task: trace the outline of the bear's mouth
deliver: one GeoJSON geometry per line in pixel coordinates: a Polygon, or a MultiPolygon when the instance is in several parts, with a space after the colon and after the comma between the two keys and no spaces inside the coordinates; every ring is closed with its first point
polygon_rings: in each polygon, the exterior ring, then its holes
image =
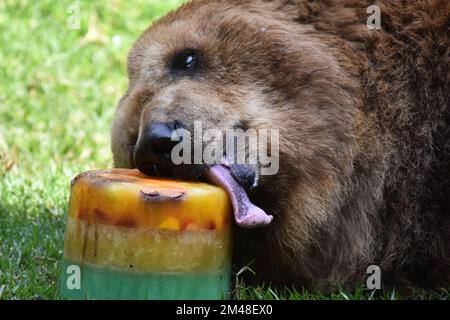
{"type": "Polygon", "coordinates": [[[235,221],[238,226],[245,228],[251,228],[262,227],[270,224],[273,219],[272,215],[267,215],[265,211],[253,204],[250,200],[245,190],[242,185],[238,183],[231,173],[229,168],[222,164],[217,164],[207,169],[204,175],[208,181],[225,189],[231,200],[233,208],[235,221]]]}
{"type": "Polygon", "coordinates": [[[247,195],[246,188],[242,185],[245,184],[245,179],[238,179],[232,173],[229,165],[225,164],[216,164],[211,166],[205,165],[193,165],[163,166],[154,164],[144,173],[151,176],[158,176],[182,179],[194,179],[192,180],[204,179],[211,183],[219,186],[225,189],[230,199],[232,204],[235,221],[238,226],[244,228],[255,228],[267,226],[273,220],[273,216],[269,215],[262,209],[253,204],[247,195]]]}

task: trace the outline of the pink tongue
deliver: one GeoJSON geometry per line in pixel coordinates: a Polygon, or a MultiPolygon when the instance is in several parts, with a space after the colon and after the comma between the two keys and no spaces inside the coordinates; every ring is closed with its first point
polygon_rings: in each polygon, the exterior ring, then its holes
{"type": "Polygon", "coordinates": [[[228,169],[221,165],[215,165],[207,171],[206,176],[209,181],[226,189],[228,194],[231,199],[234,211],[235,220],[238,226],[246,228],[251,228],[262,227],[270,224],[273,219],[273,217],[266,214],[263,210],[251,203],[245,191],[240,184],[235,181],[228,169]]]}

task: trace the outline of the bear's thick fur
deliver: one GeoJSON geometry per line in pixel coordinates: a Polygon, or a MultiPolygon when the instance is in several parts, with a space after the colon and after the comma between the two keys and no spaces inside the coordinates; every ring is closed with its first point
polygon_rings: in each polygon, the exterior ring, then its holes
{"type": "MultiPolygon", "coordinates": [[[[150,121],[181,121],[189,128],[196,119],[211,127],[280,128],[280,172],[274,176],[261,176],[256,187],[248,191],[251,200],[275,217],[267,229],[247,230],[236,228],[236,265],[240,267],[254,260],[251,267],[257,274],[248,278],[274,284],[284,284],[327,289],[333,282],[349,287],[365,281],[367,266],[374,264],[381,266],[383,284],[412,285],[433,288],[450,287],[450,2],[446,0],[391,1],[225,0],[192,1],[161,19],[141,36],[130,53],[128,68],[130,82],[129,89],[119,104],[112,131],[112,147],[116,167],[134,167],[133,152],[143,127],[150,121]],[[201,66],[195,75],[181,76],[170,71],[170,61],[176,53],[186,49],[198,51],[201,66]],[[379,6],[381,14],[381,30],[367,28],[367,8],[370,4],[379,6]]],[[[197,170],[183,174],[175,168],[168,176],[195,177],[197,170]]]]}

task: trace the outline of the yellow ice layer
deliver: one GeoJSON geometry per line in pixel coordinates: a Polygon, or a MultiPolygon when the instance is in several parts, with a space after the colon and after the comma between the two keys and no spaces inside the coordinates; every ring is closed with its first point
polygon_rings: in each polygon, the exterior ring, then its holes
{"type": "Polygon", "coordinates": [[[192,182],[186,182],[149,178],[143,175],[136,170],[124,169],[111,169],[113,170],[93,171],[78,175],[73,181],[69,213],[70,217],[90,223],[120,226],[135,229],[157,229],[178,231],[189,230],[220,230],[224,228],[229,228],[232,211],[231,204],[225,191],[218,187],[204,183],[192,182]]]}
{"type": "Polygon", "coordinates": [[[110,225],[90,223],[69,216],[67,223],[64,256],[71,261],[121,269],[125,270],[147,272],[170,273],[207,272],[228,268],[231,260],[231,240],[228,228],[217,230],[172,231],[153,229],[135,229],[110,225]]]}

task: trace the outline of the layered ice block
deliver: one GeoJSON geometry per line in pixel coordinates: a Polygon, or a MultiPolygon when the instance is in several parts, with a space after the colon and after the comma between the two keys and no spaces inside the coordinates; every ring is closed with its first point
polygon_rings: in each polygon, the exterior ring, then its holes
{"type": "Polygon", "coordinates": [[[204,183],[175,181],[145,177],[136,170],[114,169],[101,171],[92,171],[78,175],[72,182],[61,279],[59,291],[62,298],[77,299],[223,299],[228,297],[229,292],[231,261],[231,229],[232,208],[226,192],[222,188],[204,183]]]}

